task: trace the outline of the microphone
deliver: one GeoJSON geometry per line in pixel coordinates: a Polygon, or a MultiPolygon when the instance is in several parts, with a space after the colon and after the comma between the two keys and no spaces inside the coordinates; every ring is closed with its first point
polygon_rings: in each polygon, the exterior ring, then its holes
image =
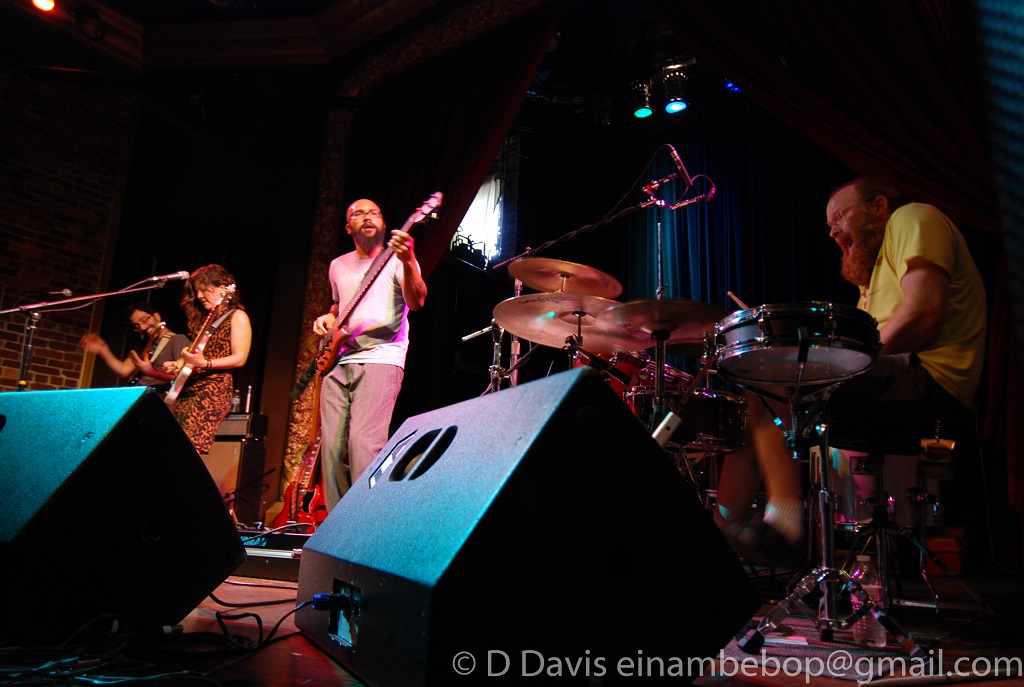
{"type": "Polygon", "coordinates": [[[45,292],[46,295],[59,296],[63,297],[68,298],[72,296],[72,290],[65,288],[60,290],[50,291],[45,292]]]}
{"type": "Polygon", "coordinates": [[[673,161],[678,171],[678,178],[681,179],[687,188],[691,187],[693,185],[692,180],[675,148],[672,145],[668,144],[669,151],[673,161]]]}
{"type": "Polygon", "coordinates": [[[676,210],[695,203],[705,201],[710,202],[713,198],[716,192],[716,187],[712,186],[710,190],[702,195],[680,201],[668,207],[671,210],[676,210]]]}
{"type": "Polygon", "coordinates": [[[190,277],[190,273],[187,271],[180,271],[163,275],[149,277],[144,281],[155,282],[175,280],[185,280],[190,277]]]}

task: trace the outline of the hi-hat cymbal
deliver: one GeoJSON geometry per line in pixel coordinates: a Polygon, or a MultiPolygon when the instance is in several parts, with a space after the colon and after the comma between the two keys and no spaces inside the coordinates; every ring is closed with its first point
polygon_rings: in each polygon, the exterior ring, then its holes
{"type": "Polygon", "coordinates": [[[634,351],[653,345],[648,336],[640,341],[626,333],[619,334],[602,332],[595,325],[598,314],[619,303],[609,299],[589,295],[554,293],[539,293],[510,298],[498,304],[493,311],[494,318],[499,325],[521,338],[540,344],[557,348],[565,347],[567,338],[580,333],[582,340],[581,345],[585,350],[596,353],[612,353],[622,351],[634,351]]]}
{"type": "Polygon", "coordinates": [[[633,338],[646,338],[649,346],[662,339],[668,344],[684,344],[702,341],[705,333],[711,330],[726,314],[717,307],[700,302],[677,299],[660,300],[638,300],[616,305],[601,312],[597,319],[597,328],[609,336],[629,336],[633,338]]]}
{"type": "Polygon", "coordinates": [[[512,263],[509,267],[509,273],[530,288],[542,292],[592,295],[607,298],[614,298],[622,293],[622,284],[606,273],[584,265],[547,258],[525,258],[512,263]]]}

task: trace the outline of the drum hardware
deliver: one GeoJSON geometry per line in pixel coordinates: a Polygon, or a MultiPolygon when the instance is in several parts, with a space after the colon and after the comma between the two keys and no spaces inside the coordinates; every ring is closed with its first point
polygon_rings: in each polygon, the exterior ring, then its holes
{"type": "MultiPolygon", "coordinates": [[[[669,343],[691,343],[702,339],[712,326],[716,318],[721,316],[721,311],[714,306],[700,302],[677,299],[661,300],[638,300],[612,306],[598,315],[598,327],[608,335],[628,335],[639,341],[646,339],[646,344],[635,348],[655,347],[655,371],[663,371],[665,367],[666,347],[669,343]]],[[[652,421],[665,413],[664,395],[665,391],[664,374],[656,374],[655,378],[652,421]]]]}
{"type": "Polygon", "coordinates": [[[777,629],[794,607],[815,620],[822,641],[833,641],[835,629],[848,630],[868,611],[902,644],[912,658],[926,658],[929,652],[913,640],[843,569],[835,567],[834,530],[835,495],[831,485],[831,454],[828,441],[828,399],[841,382],[870,370],[880,348],[877,328],[838,331],[837,313],[855,323],[875,320],[861,311],[862,316],[828,303],[761,306],[734,314],[716,325],[717,359],[721,375],[751,388],[777,422],[795,459],[810,458],[816,435],[818,443],[819,475],[818,502],[821,563],[790,586],[793,591],[773,608],[754,628],[748,628],[736,643],[745,652],[755,654],[763,647],[766,634],[777,629]],[[838,596],[841,589],[861,599],[862,607],[844,619],[838,618],[838,596]],[[789,405],[790,423],[788,429],[767,400],[772,399],[789,405]],[[822,592],[817,612],[811,609],[803,598],[816,591],[822,592]],[[826,384],[809,394],[801,391],[803,384],[826,384]],[[788,388],[788,396],[777,395],[764,386],[788,388]],[[856,355],[830,355],[832,345],[856,355]],[[784,335],[778,346],[774,341],[780,331],[784,335]],[[746,328],[738,337],[727,335],[746,328]],[[780,323],[775,313],[785,313],[780,323]],[[756,336],[749,330],[756,324],[756,336]]]}

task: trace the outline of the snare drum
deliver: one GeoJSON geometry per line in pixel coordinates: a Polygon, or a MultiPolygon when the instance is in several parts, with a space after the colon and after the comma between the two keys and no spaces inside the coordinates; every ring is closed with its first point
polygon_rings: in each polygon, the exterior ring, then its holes
{"type": "MultiPolygon", "coordinates": [[[[674,434],[673,441],[681,445],[685,450],[714,454],[730,452],[742,448],[747,416],[746,400],[742,397],[722,392],[715,392],[705,389],[697,389],[679,411],[681,422],[680,427],[674,434]]],[[[653,412],[654,389],[650,387],[636,387],[626,391],[626,402],[640,419],[647,421],[653,412]]],[[[665,399],[669,407],[677,405],[682,399],[686,385],[666,390],[665,399]]]]}
{"type": "Polygon", "coordinates": [[[823,302],[800,303],[767,305],[734,313],[716,325],[716,360],[718,372],[728,379],[750,385],[783,385],[832,383],[851,378],[868,370],[874,365],[880,346],[876,320],[866,312],[853,307],[823,302]],[[800,369],[801,352],[807,357],[801,374],[800,369]]]}

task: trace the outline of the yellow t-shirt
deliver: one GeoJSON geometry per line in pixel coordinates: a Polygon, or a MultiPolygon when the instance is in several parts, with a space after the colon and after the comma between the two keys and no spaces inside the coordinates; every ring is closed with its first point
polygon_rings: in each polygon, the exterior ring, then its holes
{"type": "Polygon", "coordinates": [[[945,270],[950,277],[948,317],[936,339],[916,353],[924,367],[941,386],[968,408],[972,408],[982,369],[986,330],[986,298],[983,282],[962,235],[952,221],[936,208],[928,204],[913,203],[896,209],[889,218],[882,246],[868,286],[862,292],[858,307],[877,319],[882,341],[885,341],[885,324],[905,298],[899,284],[911,258],[922,257],[945,270]]]}

